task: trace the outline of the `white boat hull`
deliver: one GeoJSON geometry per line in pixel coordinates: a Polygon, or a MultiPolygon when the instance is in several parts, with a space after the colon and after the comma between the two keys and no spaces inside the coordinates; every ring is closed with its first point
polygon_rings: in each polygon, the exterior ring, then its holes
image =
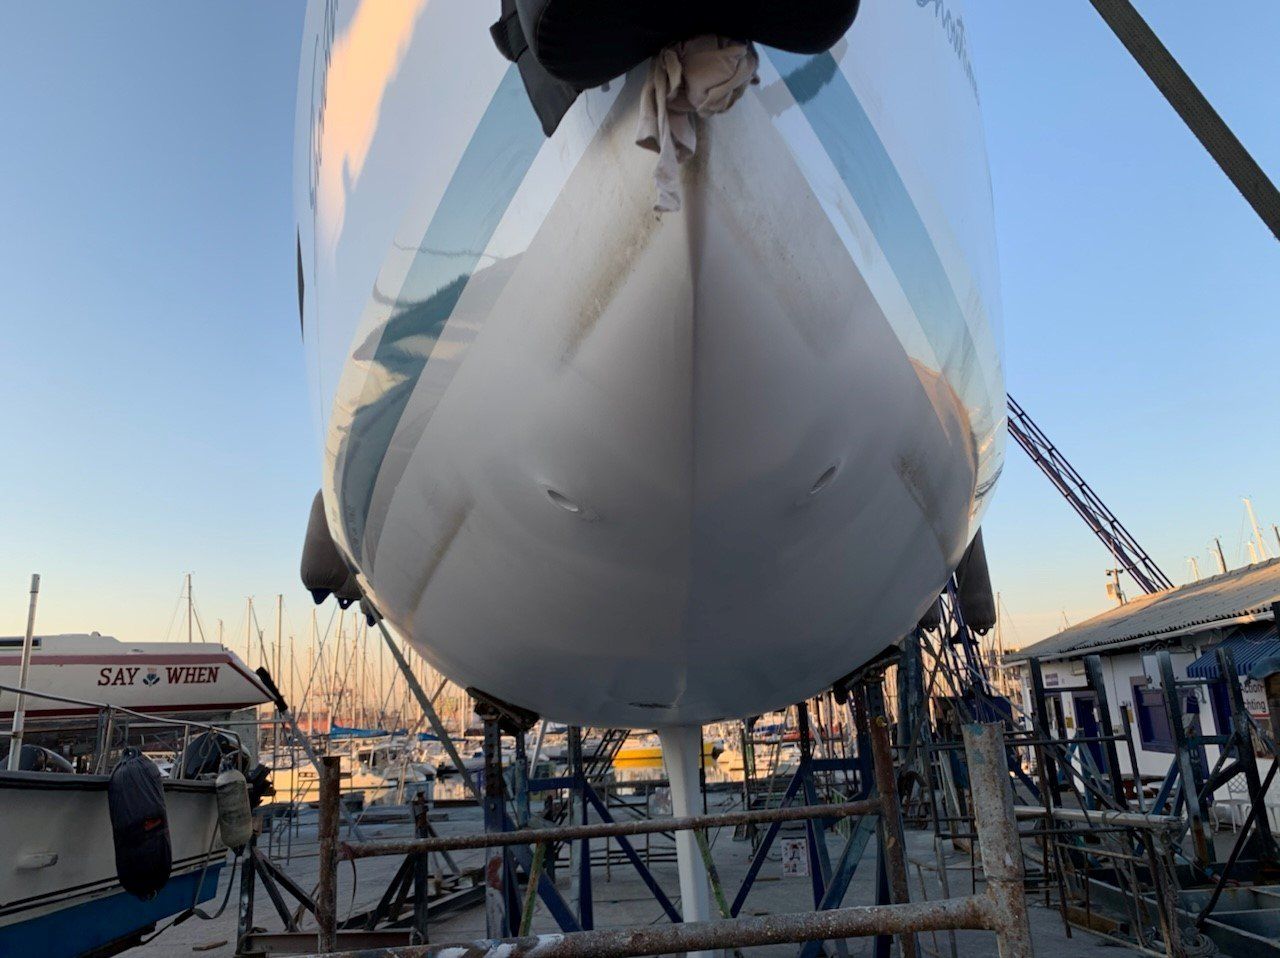
{"type": "Polygon", "coordinates": [[[171,880],[155,899],[145,903],[124,891],[117,880],[106,790],[109,776],[26,772],[0,772],[0,925],[0,955],[72,958],[102,947],[213,896],[226,854],[218,836],[216,799],[212,782],[164,781],[173,863],[171,880]]]}
{"type": "Polygon", "coordinates": [[[436,667],[457,681],[567,723],[643,727],[697,724],[776,709],[814,693],[903,636],[939,591],[976,529],[1002,462],[1004,421],[996,278],[985,155],[966,63],[944,30],[916,5],[869,0],[846,40],[821,58],[762,55],[761,81],[732,110],[701,125],[699,151],[684,170],[684,211],[654,214],[653,156],[633,146],[641,71],[582,97],[545,143],[512,70],[489,46],[486,10],[437,2],[390,26],[391,61],[359,58],[370,10],[340,3],[329,48],[316,10],[310,21],[299,109],[299,194],[303,324],[326,442],[324,493],[331,528],[377,606],[436,667]]]}
{"type": "MultiPolygon", "coordinates": [[[[92,703],[102,703],[150,714],[179,715],[190,718],[215,716],[268,702],[269,696],[258,679],[235,654],[216,643],[128,643],[97,634],[37,636],[25,689],[35,693],[44,693],[80,701],[68,702],[29,694],[24,701],[27,727],[78,721],[99,711],[92,703]]],[[[21,657],[20,638],[0,638],[0,685],[18,688],[21,657]]],[[[17,693],[0,691],[0,720],[12,718],[17,693]]]]}

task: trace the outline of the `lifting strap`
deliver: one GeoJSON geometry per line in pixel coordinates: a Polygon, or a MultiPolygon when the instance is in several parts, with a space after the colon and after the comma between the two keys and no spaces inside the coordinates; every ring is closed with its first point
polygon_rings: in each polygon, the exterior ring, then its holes
{"type": "Polygon", "coordinates": [[[530,101],[538,117],[546,136],[550,137],[581,92],[571,85],[552,77],[532,54],[519,18],[515,0],[502,0],[500,17],[490,28],[490,34],[499,52],[508,60],[516,64],[530,101]]]}

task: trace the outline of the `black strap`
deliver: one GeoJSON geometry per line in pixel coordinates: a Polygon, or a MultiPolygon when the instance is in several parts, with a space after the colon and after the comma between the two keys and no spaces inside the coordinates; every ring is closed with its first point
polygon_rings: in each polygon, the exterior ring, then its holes
{"type": "Polygon", "coordinates": [[[503,0],[500,18],[490,28],[490,34],[500,53],[508,60],[514,63],[528,50],[528,44],[519,19],[514,0],[503,0]]]}
{"type": "Polygon", "coordinates": [[[551,76],[537,59],[530,48],[518,15],[516,0],[502,0],[500,17],[490,28],[490,34],[499,52],[508,60],[517,64],[529,99],[539,119],[545,135],[550,136],[579,94],[578,89],[551,76]]]}

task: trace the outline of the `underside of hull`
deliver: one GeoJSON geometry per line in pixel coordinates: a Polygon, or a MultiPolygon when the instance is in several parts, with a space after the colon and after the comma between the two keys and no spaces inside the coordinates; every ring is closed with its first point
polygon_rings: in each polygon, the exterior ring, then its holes
{"type": "MultiPolygon", "coordinates": [[[[447,675],[560,720],[644,726],[703,722],[786,704],[849,671],[909,628],[966,546],[975,468],[972,434],[953,395],[907,356],[758,102],[746,101],[705,129],[698,155],[685,169],[685,213],[661,216],[652,211],[652,157],[631,145],[635,89],[623,94],[524,255],[503,265],[497,299],[473,304],[486,323],[416,438],[412,398],[394,444],[412,449],[401,473],[383,471],[372,499],[387,510],[366,524],[367,572],[382,609],[447,675]]],[[[477,273],[474,299],[493,295],[477,273]]],[[[457,306],[467,316],[470,285],[457,306]]]]}
{"type": "Polygon", "coordinates": [[[1001,458],[999,359],[976,289],[952,284],[964,264],[953,243],[940,254],[913,201],[869,120],[844,116],[853,95],[834,58],[764,63],[761,88],[700,126],[698,151],[682,169],[684,205],[679,214],[654,213],[653,156],[634,145],[642,68],[578,103],[545,146],[512,70],[500,80],[450,178],[411,227],[403,224],[344,358],[328,421],[325,500],[332,531],[378,608],[434,665],[454,680],[560,721],[640,727],[684,725],[758,713],[805,698],[875,655],[908,631],[941,588],[975,530],[1001,458]],[[838,143],[846,128],[863,129],[866,142],[838,143]]]}

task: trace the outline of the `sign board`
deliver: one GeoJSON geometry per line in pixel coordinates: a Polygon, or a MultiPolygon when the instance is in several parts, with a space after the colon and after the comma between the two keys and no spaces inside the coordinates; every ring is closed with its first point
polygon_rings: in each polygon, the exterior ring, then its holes
{"type": "Polygon", "coordinates": [[[1249,678],[1244,678],[1241,685],[1245,708],[1253,718],[1265,724],[1269,718],[1266,691],[1261,680],[1249,678]]]}
{"type": "Polygon", "coordinates": [[[650,814],[659,817],[670,817],[673,813],[672,799],[670,787],[655,787],[650,800],[650,814]]]}
{"type": "Polygon", "coordinates": [[[781,849],[782,874],[784,878],[795,877],[806,877],[810,876],[809,863],[808,838],[782,838],[780,843],[781,849]]]}
{"type": "Polygon", "coordinates": [[[1052,688],[1059,687],[1060,683],[1060,677],[1058,673],[1050,671],[1043,673],[1043,683],[1046,688],[1052,688]]]}

